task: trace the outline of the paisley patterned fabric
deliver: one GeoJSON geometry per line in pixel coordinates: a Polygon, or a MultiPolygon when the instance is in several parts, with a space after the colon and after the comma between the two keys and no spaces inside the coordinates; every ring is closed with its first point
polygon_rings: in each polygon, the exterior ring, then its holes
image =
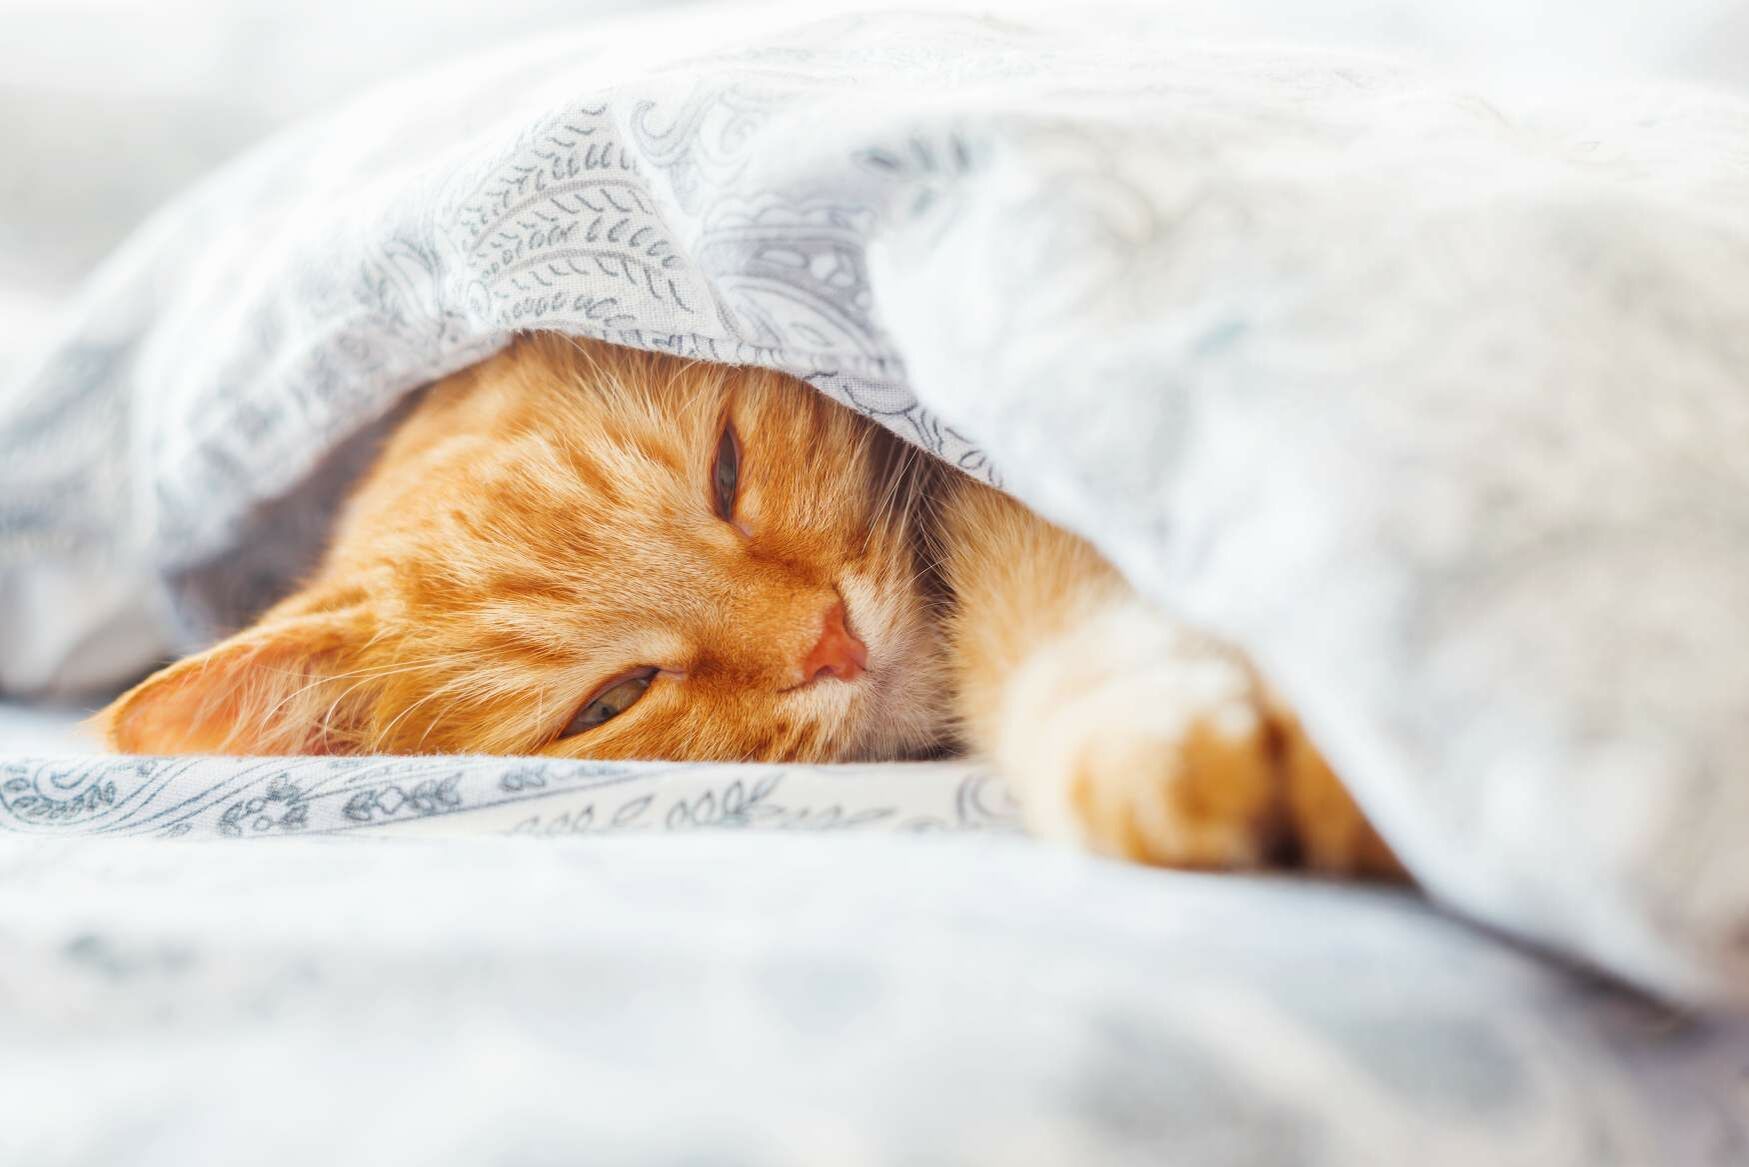
{"type": "Polygon", "coordinates": [[[0,759],[0,835],[79,835],[170,838],[239,838],[363,833],[588,835],[725,828],[804,830],[1019,830],[1014,805],[1002,781],[967,763],[812,766],[578,762],[493,758],[133,758],[91,757],[0,759]]]}
{"type": "MultiPolygon", "coordinates": [[[[1749,1001],[1749,374],[1749,105],[1688,89],[1529,102],[1368,56],[1186,44],[1135,11],[1113,20],[703,14],[601,27],[401,83],[253,151],[162,212],[98,275],[43,364],[0,391],[0,596],[17,600],[5,664],[87,642],[130,604],[183,646],[243,619],[310,562],[333,506],[409,393],[535,327],[789,371],[1094,539],[1151,595],[1244,645],[1280,687],[1433,896],[1495,927],[1688,1001],[1749,1001]]],[[[1307,1161],[1539,1162],[1740,1161],[1743,1053],[1715,1028],[1611,1029],[1623,1001],[1406,905],[1325,891],[1167,879],[1084,864],[1036,870],[1015,851],[871,839],[847,872],[816,885],[840,959],[793,999],[821,1029],[756,1027],[770,1052],[729,1085],[675,1084],[675,1103],[748,1161],[840,1161],[890,1135],[807,1126],[804,1156],[758,1141],[756,1090],[835,1088],[803,1075],[833,1025],[940,1024],[999,1078],[986,1096],[932,1090],[955,1062],[882,1063],[868,1113],[904,1097],[971,1109],[1005,1098],[1024,1119],[992,1147],[1062,1149],[1058,1163],[1150,1144],[1154,1100],[1206,1116],[1204,1161],[1307,1161]],[[957,889],[912,925],[895,914],[855,926],[898,860],[957,889]],[[1398,1043],[1433,1016],[1465,1053],[1429,1069],[1398,1043]],[[1281,1058],[1236,1069],[1210,1027],[1249,1033],[1281,1058]],[[1041,1054],[1065,999],[1081,1012],[1067,1063],[1041,1054]],[[923,952],[911,972],[883,972],[855,943],[923,952]],[[968,951],[998,935],[1036,982],[968,951]],[[874,1012],[829,1000],[835,984],[873,985],[874,1012]],[[1342,1120],[1309,1130],[1295,1083],[1342,1120]],[[1340,1055],[1312,1035],[1341,1029],[1340,1055]]],[[[135,925],[119,906],[0,932],[40,1010],[0,994],[3,1046],[54,1052],[85,1021],[199,1027],[182,969],[206,968],[275,1017],[319,1018],[328,1038],[410,1010],[453,1008],[475,958],[514,1017],[550,1016],[573,1043],[476,1012],[444,1049],[467,1061],[426,1063],[412,1038],[370,1047],[381,1113],[430,1115],[433,1064],[478,1065],[496,1113],[524,1105],[556,1138],[622,1136],[649,1161],[676,1161],[702,1144],[649,1123],[648,1077],[688,1048],[726,1058],[762,958],[743,942],[777,889],[835,860],[787,837],[766,860],[712,837],[733,876],[673,871],[660,838],[573,856],[482,843],[353,852],[317,833],[784,825],[989,826],[1009,820],[994,786],[966,771],[864,774],[866,789],[832,773],[531,766],[478,760],[244,763],[45,759],[0,763],[7,895],[107,874],[163,893],[234,864],[239,919],[294,917],[316,929],[308,948],[247,922],[235,947],[193,942],[218,900],[135,925]],[[528,970],[482,938],[525,880],[552,880],[533,900],[649,943],[611,998],[563,999],[566,971],[599,968],[566,932],[531,935],[528,970]],[[353,874],[378,912],[402,902],[423,929],[354,952],[322,942],[322,902],[358,922],[339,882],[294,897],[312,855],[353,874]],[[634,870],[655,883],[626,894],[710,905],[731,959],[718,976],[700,937],[612,905],[634,870]],[[474,911],[436,981],[392,1002],[367,987],[432,950],[450,903],[474,911]],[[560,1107],[549,1078],[490,1077],[500,1042],[601,1089],[599,1107],[560,1107]],[[273,837],[273,847],[194,850],[11,838],[16,833],[273,837]],[[154,1013],[103,986],[118,967],[166,979],[154,1013]],[[647,1048],[606,1036],[626,1018],[671,1024],[647,1048]]],[[[237,1043],[219,1123],[295,1136],[295,1116],[334,1105],[310,1055],[273,1064],[266,1039],[237,1043]]],[[[13,1097],[48,1115],[80,1098],[67,1060],[13,1097]]],[[[918,1148],[946,1115],[931,1104],[880,1147],[918,1148]]],[[[452,1155],[482,1129],[444,1099],[452,1155]]],[[[109,1100],[139,1064],[117,1050],[109,1100]]],[[[20,1161],[57,1162],[49,1142],[27,1141],[20,1161]]]]}

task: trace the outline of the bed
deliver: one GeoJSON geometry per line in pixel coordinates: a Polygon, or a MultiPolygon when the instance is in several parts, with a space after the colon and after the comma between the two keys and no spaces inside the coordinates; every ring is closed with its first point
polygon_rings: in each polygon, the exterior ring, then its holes
{"type": "MultiPolygon", "coordinates": [[[[1749,1162],[1749,785],[1740,769],[1749,717],[1744,354],[1749,311],[1749,104],[1723,90],[1633,87],[1566,104],[1385,52],[1193,37],[1187,7],[1077,14],[648,12],[477,53],[297,122],[310,93],[263,90],[136,195],[168,194],[205,161],[290,123],[156,212],[83,285],[26,271],[0,302],[43,336],[0,357],[0,1163],[371,1162],[1727,1164],[1749,1162]],[[335,503],[408,394],[531,328],[554,328],[693,357],[780,367],[1095,540],[1143,590],[1247,648],[1295,706],[1419,880],[1421,891],[1144,870],[1051,850],[1024,838],[1003,777],[969,761],[856,766],[703,766],[470,758],[114,758],[80,734],[95,694],[245,618],[310,563],[335,503]]],[[[134,223],[121,213],[81,238],[94,255],[134,223]]],[[[464,10],[424,14],[460,48],[464,10]]],[[[272,25],[242,23],[234,35],[277,45],[272,25]]]]}
{"type": "Polygon", "coordinates": [[[1264,876],[1208,876],[1144,870],[1043,848],[1020,836],[998,779],[960,763],[814,768],[559,764],[512,759],[115,760],[66,756],[0,763],[0,1044],[1,1150],[9,1163],[183,1163],[242,1154],[257,1162],[555,1163],[559,1162],[1352,1163],[1739,1163],[1749,1151],[1741,1088],[1749,1065],[1749,1029],[1663,1006],[1444,916],[1411,893],[1264,876]]]}

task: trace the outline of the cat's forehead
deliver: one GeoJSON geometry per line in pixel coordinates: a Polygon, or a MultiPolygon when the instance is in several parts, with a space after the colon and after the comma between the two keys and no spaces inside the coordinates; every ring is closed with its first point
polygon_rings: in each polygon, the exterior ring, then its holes
{"type": "Polygon", "coordinates": [[[721,616],[707,600],[732,591],[775,562],[827,574],[864,548],[871,426],[802,383],[761,371],[694,365],[649,354],[612,355],[594,363],[550,345],[515,351],[424,403],[384,462],[382,477],[355,507],[348,546],[389,567],[410,617],[457,608],[488,611],[494,621],[547,620],[559,628],[600,624],[683,622],[694,607],[702,627],[721,616]],[[713,507],[713,463],[727,425],[734,425],[742,451],[738,523],[725,522],[713,507]],[[741,540],[754,533],[750,557],[741,540]]]}

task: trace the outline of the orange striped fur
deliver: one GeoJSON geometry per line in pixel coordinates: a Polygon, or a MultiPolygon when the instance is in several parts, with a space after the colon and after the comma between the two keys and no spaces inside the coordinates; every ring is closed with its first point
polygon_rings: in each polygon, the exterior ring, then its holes
{"type": "Polygon", "coordinates": [[[1394,861],[1289,716],[1272,704],[1242,659],[1146,605],[1087,543],[1048,524],[1012,500],[944,468],[801,383],[768,371],[702,364],[554,335],[535,335],[430,389],[386,447],[339,520],[328,556],[311,580],[237,636],[151,676],[99,716],[111,745],[128,752],[542,754],[569,757],[812,761],[903,758],[968,743],[1014,777],[1035,830],[1104,852],[1154,862],[1210,867],[1258,866],[1298,841],[1315,867],[1394,872],[1394,861]],[[579,710],[617,678],[652,671],[646,690],[615,717],[568,735],[579,710]],[[729,423],[741,456],[732,517],[713,506],[713,470],[729,423]],[[867,666],[808,676],[824,644],[865,646],[867,666]],[[844,636],[821,632],[841,602],[844,636]]]}

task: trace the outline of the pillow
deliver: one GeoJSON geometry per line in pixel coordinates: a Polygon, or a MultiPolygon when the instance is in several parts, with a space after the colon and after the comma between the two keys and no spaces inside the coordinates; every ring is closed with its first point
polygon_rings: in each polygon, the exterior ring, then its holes
{"type": "Polygon", "coordinates": [[[158,580],[187,643],[246,615],[302,569],[374,432],[406,393],[495,349],[516,329],[543,328],[793,372],[957,465],[993,480],[1099,543],[1150,595],[1245,646],[1290,700],[1425,887],[1485,921],[1684,998],[1749,1000],[1749,458],[1749,108],[1695,91],[1587,95],[1568,104],[1486,97],[1380,57],[1184,43],[1165,22],[856,15],[797,25],[769,13],[628,26],[501,53],[385,89],[349,112],[293,130],[220,173],[155,219],[106,268],[46,363],[0,406],[0,574],[142,572],[158,580]]]}

